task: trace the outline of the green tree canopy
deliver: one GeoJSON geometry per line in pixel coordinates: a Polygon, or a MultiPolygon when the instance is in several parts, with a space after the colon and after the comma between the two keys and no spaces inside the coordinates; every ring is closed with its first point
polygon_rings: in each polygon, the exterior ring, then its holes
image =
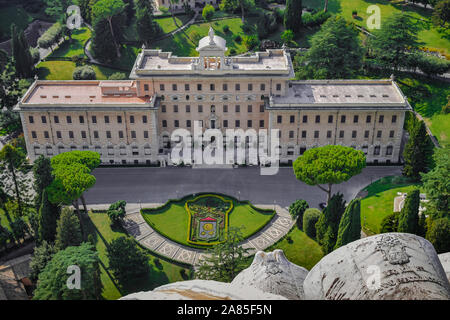
{"type": "Polygon", "coordinates": [[[51,243],[55,240],[57,223],[59,216],[59,208],[53,204],[48,200],[48,194],[45,188],[42,193],[42,197],[41,206],[39,210],[39,224],[38,235],[37,239],[39,243],[45,240],[51,243]]]}
{"type": "Polygon", "coordinates": [[[418,29],[417,25],[413,23],[409,15],[404,13],[395,13],[383,19],[380,29],[374,29],[372,37],[369,37],[368,42],[370,53],[377,66],[386,69],[394,69],[394,71],[398,71],[402,67],[408,67],[408,56],[411,51],[415,51],[418,47],[417,34],[418,29]]]}
{"type": "Polygon", "coordinates": [[[311,39],[311,47],[303,57],[301,57],[299,62],[301,66],[298,72],[298,77],[303,78],[326,79],[333,79],[352,78],[358,73],[362,66],[363,55],[363,51],[359,37],[359,32],[353,24],[349,24],[344,18],[337,16],[329,18],[321,27],[320,31],[315,34],[311,39]]]}
{"type": "Polygon", "coordinates": [[[70,246],[77,246],[81,244],[82,240],[82,236],[80,228],[80,222],[78,218],[74,213],[72,209],[67,207],[63,208],[59,219],[57,225],[55,246],[58,250],[62,250],[70,246]]]}
{"type": "Polygon", "coordinates": [[[104,20],[108,21],[109,27],[116,49],[117,58],[121,56],[120,50],[120,46],[118,42],[114,31],[113,22],[113,18],[118,15],[122,13],[125,9],[127,5],[121,0],[99,0],[93,5],[92,9],[92,13],[96,20],[104,20]]]}
{"type": "Polygon", "coordinates": [[[302,229],[303,219],[303,215],[306,209],[310,208],[309,207],[308,203],[304,200],[300,199],[292,203],[289,207],[289,212],[293,219],[297,220],[297,225],[299,229],[302,229]]]}
{"type": "Polygon", "coordinates": [[[450,209],[450,146],[445,146],[447,147],[436,149],[433,158],[436,166],[429,172],[425,174],[421,173],[423,185],[426,191],[426,196],[429,201],[426,205],[427,209],[427,214],[429,214],[436,219],[438,218],[449,217],[450,209]]]}
{"type": "Polygon", "coordinates": [[[304,212],[303,219],[303,229],[306,234],[309,238],[315,239],[316,237],[316,223],[318,222],[320,215],[321,217],[321,211],[316,208],[309,208],[304,212]]]}
{"type": "Polygon", "coordinates": [[[207,250],[209,255],[199,261],[199,265],[195,272],[196,278],[208,280],[212,280],[224,282],[231,282],[239,272],[243,270],[246,266],[246,259],[245,255],[249,250],[241,246],[240,243],[243,239],[240,230],[231,226],[228,230],[225,242],[217,244],[212,248],[207,250]]]}
{"type": "Polygon", "coordinates": [[[332,252],[335,246],[338,234],[339,226],[342,216],[346,208],[345,203],[346,203],[341,193],[337,193],[332,196],[326,207],[323,211],[319,218],[318,222],[316,224],[316,237],[319,243],[322,247],[323,252],[326,254],[332,252]]]}
{"type": "Polygon", "coordinates": [[[95,300],[101,297],[102,286],[100,278],[99,259],[98,255],[93,246],[89,243],[84,243],[79,246],[72,246],[58,252],[54,256],[47,264],[44,269],[39,275],[36,289],[34,293],[34,300],[95,300]],[[69,278],[72,274],[68,272],[70,266],[76,266],[80,268],[81,274],[81,289],[72,289],[68,287],[67,282],[69,278]]]}
{"type": "Polygon", "coordinates": [[[302,24],[302,0],[286,0],[286,7],[284,11],[284,26],[286,30],[291,30],[296,34],[298,34],[301,28],[302,24]]]}
{"type": "Polygon", "coordinates": [[[327,202],[330,200],[331,196],[332,185],[341,183],[348,180],[355,175],[359,174],[366,165],[366,161],[364,153],[349,147],[337,145],[328,145],[326,146],[313,148],[308,150],[301,156],[296,159],[293,165],[294,172],[297,178],[307,184],[312,186],[316,185],[323,191],[327,193],[328,197],[327,202]],[[325,183],[327,187],[320,186],[325,183]]]}
{"type": "Polygon", "coordinates": [[[433,245],[438,254],[441,253],[445,253],[450,251],[450,218],[440,218],[432,221],[430,226],[427,231],[426,237],[433,245]]]}
{"type": "Polygon", "coordinates": [[[407,233],[417,234],[419,225],[419,215],[420,197],[420,193],[419,189],[414,189],[408,193],[399,217],[399,222],[397,231],[407,233]]]}
{"type": "Polygon", "coordinates": [[[411,119],[409,126],[409,139],[405,146],[403,153],[404,162],[403,175],[418,180],[420,179],[420,173],[423,172],[423,173],[427,172],[432,163],[433,146],[431,141],[427,134],[427,133],[424,121],[418,120],[415,117],[411,119]]]}
{"type": "Polygon", "coordinates": [[[132,281],[136,281],[137,278],[141,278],[149,274],[149,269],[148,258],[144,251],[136,244],[135,240],[123,236],[113,240],[107,248],[107,253],[109,261],[109,267],[120,284],[126,287],[132,281]]]}
{"type": "Polygon", "coordinates": [[[360,203],[360,199],[353,199],[349,204],[340,220],[337,239],[334,250],[349,243],[360,239],[361,235],[361,221],[360,214],[361,216],[360,203]]]}

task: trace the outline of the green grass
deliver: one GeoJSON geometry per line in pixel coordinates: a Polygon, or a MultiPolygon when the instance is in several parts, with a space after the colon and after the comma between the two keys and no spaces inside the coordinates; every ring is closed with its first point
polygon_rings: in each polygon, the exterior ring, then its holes
{"type": "Polygon", "coordinates": [[[128,235],[121,228],[116,230],[111,229],[110,221],[105,213],[90,213],[88,218],[84,218],[88,234],[93,234],[95,245],[101,261],[101,280],[104,288],[102,295],[106,300],[114,300],[119,298],[124,295],[134,292],[143,291],[148,291],[167,283],[183,280],[180,273],[183,268],[160,258],[160,263],[157,267],[154,262],[155,256],[149,253],[149,260],[150,274],[142,279],[138,279],[130,285],[125,288],[121,287],[108,268],[109,264],[107,256],[107,247],[113,239],[128,235]]]}
{"type": "Polygon", "coordinates": [[[443,81],[435,80],[415,75],[417,76],[402,76],[398,78],[399,85],[403,92],[407,97],[413,109],[423,116],[427,124],[434,135],[442,145],[448,144],[450,136],[450,115],[441,114],[442,107],[447,104],[447,98],[450,94],[450,84],[443,81]]]}
{"type": "MultiPolygon", "coordinates": [[[[328,6],[328,10],[333,13],[339,14],[345,18],[367,28],[366,23],[369,14],[366,13],[368,6],[372,5],[376,5],[380,8],[381,16],[381,23],[383,23],[383,19],[393,14],[402,12],[402,8],[399,4],[394,4],[387,0],[379,0],[375,1],[363,0],[329,0],[328,6]],[[352,10],[357,10],[359,19],[352,19],[352,10]]],[[[441,29],[433,26],[429,19],[433,11],[409,5],[404,8],[404,12],[406,12],[416,24],[420,26],[420,30],[418,33],[418,40],[426,47],[441,50],[450,55],[450,31],[441,29]]],[[[323,9],[325,0],[303,0],[302,4],[305,7],[323,9]]]]}
{"type": "MultiPolygon", "coordinates": [[[[223,37],[227,42],[227,48],[228,46],[227,55],[231,49],[235,50],[237,54],[246,52],[247,50],[242,42],[238,43],[234,39],[236,35],[240,35],[241,39],[245,34],[242,28],[243,25],[240,18],[232,18],[212,22],[196,24],[189,26],[184,32],[179,32],[172,37],[155,42],[150,48],[161,49],[164,51],[171,51],[174,55],[181,56],[198,56],[198,52],[194,49],[198,46],[198,40],[208,35],[208,31],[210,26],[214,29],[216,35],[223,37]],[[227,24],[231,31],[224,33],[223,28],[227,24]]],[[[247,20],[251,26],[255,26],[256,20],[251,18],[247,20]]]]}
{"type": "MultiPolygon", "coordinates": [[[[154,20],[161,28],[163,33],[169,33],[177,29],[177,27],[174,22],[172,17],[166,17],[162,18],[157,18],[154,20]]],[[[138,41],[138,38],[136,28],[136,19],[133,19],[129,26],[124,31],[123,35],[126,40],[131,41],[138,41]]],[[[179,26],[183,25],[191,19],[186,15],[176,15],[175,18],[179,26]]]]}
{"type": "Polygon", "coordinates": [[[71,57],[76,55],[80,55],[84,54],[84,46],[85,44],[91,36],[91,31],[86,26],[77,30],[72,30],[72,43],[68,39],[51,54],[52,57],[71,57]]]}
{"type": "Polygon", "coordinates": [[[3,227],[5,227],[9,229],[10,231],[11,229],[9,225],[9,222],[4,211],[1,208],[0,210],[0,225],[3,227]]]}
{"type": "Polygon", "coordinates": [[[430,128],[433,134],[439,141],[440,145],[445,146],[450,144],[450,114],[436,114],[429,119],[425,119],[425,121],[430,128]]]}
{"type": "Polygon", "coordinates": [[[309,270],[323,257],[323,253],[320,246],[317,242],[310,238],[302,231],[297,228],[295,225],[288,234],[280,241],[274,245],[264,251],[268,252],[277,249],[281,249],[284,253],[288,260],[293,263],[303,267],[309,270]],[[287,240],[290,238],[292,240],[287,240]]]}
{"type": "MultiPolygon", "coordinates": [[[[52,80],[73,80],[73,75],[72,77],[73,72],[76,67],[75,63],[70,61],[45,61],[38,64],[37,68],[39,79],[52,80]]],[[[117,70],[101,66],[92,65],[96,73],[97,79],[101,80],[105,80],[112,74],[120,70],[117,70]]]]}
{"type": "MultiPolygon", "coordinates": [[[[186,200],[193,199],[193,196],[179,201],[174,201],[156,210],[146,212],[142,214],[146,222],[163,235],[177,242],[187,246],[193,246],[187,242],[188,234],[188,230],[189,216],[184,207],[186,200]]],[[[242,233],[245,238],[249,237],[270,221],[273,217],[273,213],[256,210],[246,203],[239,203],[233,199],[225,197],[228,200],[233,200],[233,209],[229,214],[229,226],[234,227],[240,227],[242,233]]]]}
{"type": "Polygon", "coordinates": [[[418,184],[410,182],[403,178],[396,178],[400,181],[393,181],[394,177],[385,177],[374,182],[364,189],[368,191],[368,195],[361,201],[361,223],[364,232],[369,235],[377,234],[380,232],[381,222],[385,217],[393,212],[394,200],[398,192],[408,192],[418,186],[418,184]]]}

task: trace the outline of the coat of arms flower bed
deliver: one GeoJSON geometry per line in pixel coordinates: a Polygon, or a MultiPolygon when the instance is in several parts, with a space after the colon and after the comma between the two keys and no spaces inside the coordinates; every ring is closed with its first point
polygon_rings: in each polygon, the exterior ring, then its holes
{"type": "Polygon", "coordinates": [[[222,197],[217,195],[201,195],[194,199],[186,201],[185,207],[187,212],[189,213],[189,233],[187,241],[193,244],[212,244],[224,241],[228,225],[228,215],[233,208],[233,202],[230,200],[226,200],[222,197]]]}
{"type": "Polygon", "coordinates": [[[153,208],[142,208],[141,213],[143,218],[153,229],[161,235],[171,240],[180,244],[200,249],[204,249],[224,241],[225,239],[228,227],[236,227],[241,229],[243,239],[248,238],[263,228],[271,221],[275,214],[275,211],[271,209],[264,209],[253,206],[249,201],[237,199],[223,194],[201,193],[202,194],[187,195],[179,199],[170,199],[164,205],[153,208]]]}

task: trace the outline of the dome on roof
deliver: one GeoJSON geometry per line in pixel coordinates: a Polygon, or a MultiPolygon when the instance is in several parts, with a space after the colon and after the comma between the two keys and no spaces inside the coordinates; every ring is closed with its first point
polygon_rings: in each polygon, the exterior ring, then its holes
{"type": "Polygon", "coordinates": [[[214,31],[211,26],[209,30],[208,36],[204,37],[200,39],[198,47],[196,49],[197,51],[208,50],[208,51],[213,50],[227,51],[226,44],[226,40],[223,38],[214,34],[214,31]]]}

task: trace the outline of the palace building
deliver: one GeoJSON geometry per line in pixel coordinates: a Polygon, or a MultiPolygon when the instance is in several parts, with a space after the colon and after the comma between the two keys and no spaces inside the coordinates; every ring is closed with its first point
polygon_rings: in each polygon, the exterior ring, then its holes
{"type": "Polygon", "coordinates": [[[290,163],[309,148],[331,144],[350,146],[364,152],[369,163],[399,163],[402,146],[405,111],[412,110],[406,98],[393,80],[321,80],[295,81],[292,63],[289,53],[282,49],[268,50],[247,55],[231,57],[226,55],[226,41],[210,30],[209,35],[201,39],[197,48],[199,57],[178,57],[169,52],[145,49],[139,54],[130,75],[130,81],[35,81],[14,109],[20,112],[29,158],[33,161],[41,154],[49,156],[72,150],[91,150],[99,152],[103,164],[144,164],[167,163],[172,145],[169,137],[175,129],[183,128],[192,131],[195,121],[201,121],[203,129],[215,128],[224,132],[228,129],[279,129],[281,163],[290,163]]]}

